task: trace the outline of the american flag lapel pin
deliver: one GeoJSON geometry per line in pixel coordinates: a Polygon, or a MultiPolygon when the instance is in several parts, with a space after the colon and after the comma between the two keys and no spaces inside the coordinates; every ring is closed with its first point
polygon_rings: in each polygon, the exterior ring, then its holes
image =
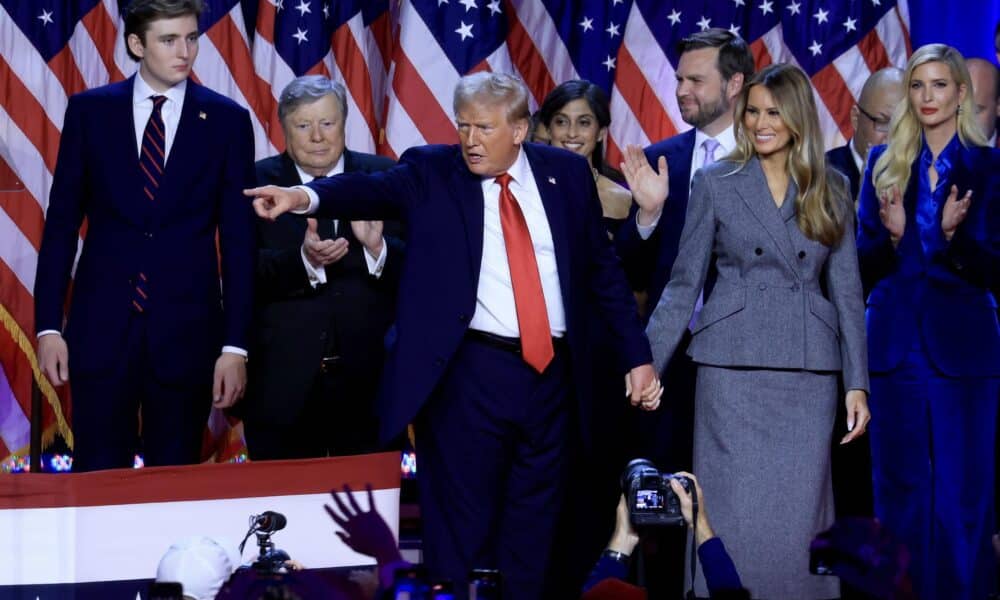
{"type": "Polygon", "coordinates": [[[199,119],[203,120],[207,120],[207,116],[206,112],[202,111],[200,111],[198,117],[199,115],[199,119]]]}
{"type": "Polygon", "coordinates": [[[547,179],[549,183],[555,185],[557,182],[555,177],[549,176],[547,179]]]}

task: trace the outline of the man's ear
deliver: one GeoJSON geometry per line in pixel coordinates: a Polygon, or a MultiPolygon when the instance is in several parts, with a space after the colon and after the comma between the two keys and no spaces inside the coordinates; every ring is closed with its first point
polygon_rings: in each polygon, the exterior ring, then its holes
{"type": "Polygon", "coordinates": [[[858,130],[859,124],[860,112],[857,104],[854,104],[850,111],[850,118],[852,129],[852,135],[855,135],[858,130]]]}
{"type": "Polygon", "coordinates": [[[522,118],[514,121],[512,124],[514,131],[514,140],[515,144],[522,144],[526,139],[529,126],[529,123],[527,119],[522,118]]]}
{"type": "Polygon", "coordinates": [[[726,85],[726,94],[729,100],[732,101],[739,95],[742,90],[745,80],[743,73],[735,73],[728,81],[726,85]]]}
{"type": "Polygon", "coordinates": [[[140,59],[144,57],[145,46],[141,38],[137,34],[133,33],[127,37],[127,45],[132,54],[140,58],[140,59]]]}

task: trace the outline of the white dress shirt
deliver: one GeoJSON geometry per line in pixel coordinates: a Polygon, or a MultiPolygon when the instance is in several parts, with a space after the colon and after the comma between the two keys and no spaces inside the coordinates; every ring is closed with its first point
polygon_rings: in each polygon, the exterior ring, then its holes
{"type": "MultiPolygon", "coordinates": [[[[327,283],[325,266],[315,267],[307,260],[304,243],[300,250],[300,254],[305,268],[310,285],[314,288],[321,284],[327,283]]],[[[364,254],[369,273],[377,278],[381,276],[387,256],[387,245],[383,237],[382,249],[378,257],[372,257],[366,247],[364,254]]],[[[344,173],[344,157],[342,153],[337,162],[325,177],[330,177],[344,173]]],[[[296,163],[295,167],[301,182],[305,184],[313,181],[315,177],[305,172],[296,163]]],[[[339,235],[340,222],[334,218],[334,230],[339,235]]]]}
{"type": "Polygon", "coordinates": [[[152,96],[161,95],[167,98],[161,109],[161,114],[165,127],[164,165],[168,159],[178,128],[184,102],[187,80],[182,81],[163,92],[156,92],[143,80],[141,73],[137,71],[133,87],[133,116],[137,147],[137,156],[141,155],[142,139],[146,126],[152,113],[154,105],[152,96]]]}
{"type": "MultiPolygon", "coordinates": [[[[702,131],[697,129],[696,133],[689,177],[689,189],[696,171],[704,165],[706,157],[706,151],[704,147],[704,142],[711,137],[702,131]]],[[[732,124],[714,138],[720,144],[715,153],[715,161],[721,160],[737,147],[732,124]]],[[[636,217],[636,223],[641,239],[648,239],[655,230],[663,211],[648,225],[643,225],[638,222],[638,213],[636,217]]],[[[668,197],[667,202],[671,201],[668,197]]]]}
{"type": "MultiPolygon", "coordinates": [[[[508,258],[501,225],[499,209],[500,184],[492,177],[482,179],[484,207],[484,224],[483,251],[477,293],[476,308],[468,328],[508,337],[520,337],[508,258]]],[[[523,212],[534,249],[552,337],[562,337],[566,330],[566,319],[551,231],[538,188],[526,156],[521,148],[515,161],[508,171],[512,178],[509,189],[523,212]]]]}

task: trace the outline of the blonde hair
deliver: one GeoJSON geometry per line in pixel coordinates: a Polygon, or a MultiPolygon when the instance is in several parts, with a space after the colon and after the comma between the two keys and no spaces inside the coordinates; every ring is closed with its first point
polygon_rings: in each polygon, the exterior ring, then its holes
{"type": "Polygon", "coordinates": [[[891,120],[887,148],[873,166],[873,184],[879,194],[895,186],[904,194],[910,179],[912,165],[920,149],[922,129],[909,95],[913,74],[917,67],[930,62],[939,62],[948,66],[952,77],[959,88],[964,86],[966,93],[959,106],[957,117],[957,132],[962,145],[986,146],[987,141],[976,123],[971,78],[962,55],[953,47],[943,44],[928,44],[915,51],[908,62],[904,76],[904,87],[908,98],[896,108],[891,120]]]}
{"type": "Polygon", "coordinates": [[[828,177],[822,136],[809,80],[801,69],[791,64],[782,63],[769,65],[751,78],[738,98],[735,111],[734,129],[737,145],[734,151],[728,158],[742,167],[757,153],[743,122],[751,87],[761,85],[770,92],[778,108],[780,116],[791,135],[791,148],[788,154],[786,167],[799,192],[795,200],[798,226],[806,237],[829,246],[838,242],[844,234],[847,209],[847,191],[837,177],[828,177]]]}

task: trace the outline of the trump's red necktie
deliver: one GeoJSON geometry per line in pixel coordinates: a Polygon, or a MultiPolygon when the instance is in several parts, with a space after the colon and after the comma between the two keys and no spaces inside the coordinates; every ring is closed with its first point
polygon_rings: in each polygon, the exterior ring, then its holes
{"type": "Polygon", "coordinates": [[[509,265],[520,336],[523,359],[541,374],[554,357],[554,352],[544,296],[534,250],[527,224],[521,209],[509,188],[511,176],[505,173],[495,178],[501,187],[499,199],[499,214],[509,265]]]}

